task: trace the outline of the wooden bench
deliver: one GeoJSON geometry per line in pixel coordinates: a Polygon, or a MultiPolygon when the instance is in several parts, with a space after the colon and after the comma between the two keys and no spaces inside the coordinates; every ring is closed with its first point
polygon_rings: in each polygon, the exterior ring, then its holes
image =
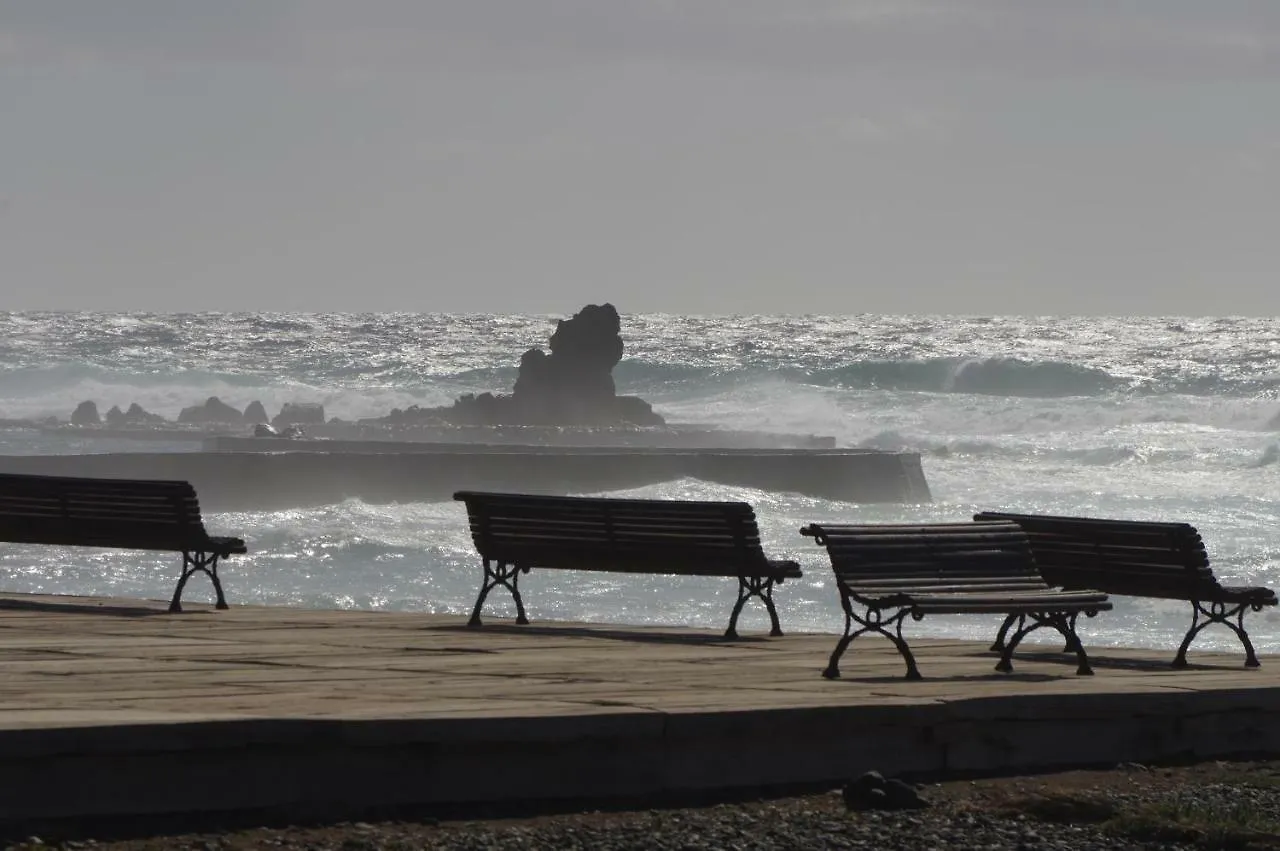
{"type": "Polygon", "coordinates": [[[1009,522],[857,525],[810,524],[799,531],[827,548],[845,616],[845,629],[822,675],[829,679],[839,678],[839,660],[852,641],[863,633],[878,633],[891,641],[906,661],[908,680],[921,678],[915,659],[901,631],[907,616],[917,620],[931,614],[1014,614],[1025,619],[1004,647],[997,671],[1012,672],[1012,654],[1020,642],[1034,630],[1047,625],[1061,632],[1078,654],[1078,674],[1092,674],[1084,647],[1075,637],[1074,620],[1081,612],[1091,616],[1112,607],[1103,593],[1087,590],[1067,592],[1051,588],[1037,571],[1026,534],[1015,523],[1009,522]]]}
{"type": "MultiPolygon", "coordinates": [[[[1277,604],[1276,592],[1266,587],[1222,586],[1213,574],[1202,538],[1193,526],[1183,523],[1116,520],[982,511],[974,519],[989,520],[1000,519],[1015,522],[1028,534],[1036,562],[1048,583],[1065,589],[1096,588],[1116,596],[1131,596],[1188,601],[1193,607],[1193,619],[1172,663],[1176,669],[1187,666],[1186,653],[1195,637],[1207,626],[1216,622],[1230,628],[1244,645],[1246,667],[1259,667],[1259,661],[1243,624],[1244,613],[1277,604]]],[[[992,649],[997,649],[1015,620],[1009,619],[992,649]]]]}
{"type": "Polygon", "coordinates": [[[15,543],[171,551],[183,554],[183,568],[168,611],[180,613],[182,592],[190,576],[198,570],[209,576],[215,589],[217,609],[228,608],[217,572],[218,559],[248,552],[242,539],[226,537],[210,537],[203,526],[198,501],[193,487],[185,481],[127,480],[0,474],[0,541],[15,543]]]}
{"type": "Polygon", "coordinates": [[[758,597],[766,606],[772,623],[771,636],[783,634],[772,596],[774,585],[802,575],[797,562],[768,559],[763,552],[754,511],[748,503],[569,497],[460,491],[454,497],[466,504],[472,537],[484,565],[483,581],[469,624],[478,627],[485,598],[499,584],[511,592],[517,608],[517,624],[528,624],[518,585],[518,576],[535,568],[587,570],[738,578],[738,594],[725,635],[735,639],[738,616],[749,598],[758,597]]]}

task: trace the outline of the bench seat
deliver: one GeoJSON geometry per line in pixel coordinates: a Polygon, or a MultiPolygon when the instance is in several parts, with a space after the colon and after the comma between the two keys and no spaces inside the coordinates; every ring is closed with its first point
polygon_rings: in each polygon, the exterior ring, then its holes
{"type": "Polygon", "coordinates": [[[172,551],[183,555],[183,567],[168,610],[180,613],[182,592],[192,574],[199,571],[210,577],[216,594],[216,608],[228,608],[217,570],[218,561],[232,555],[248,552],[244,540],[232,537],[209,536],[203,524],[198,500],[191,484],[184,481],[152,480],[126,480],[9,474],[0,474],[0,541],[12,543],[172,551]]]}
{"type": "Polygon", "coordinates": [[[735,638],[737,620],[747,600],[758,597],[765,605],[771,620],[771,636],[783,634],[772,595],[775,584],[802,576],[797,562],[765,557],[753,508],[748,503],[576,497],[460,491],[453,498],[465,503],[473,541],[483,561],[484,576],[470,621],[473,626],[481,625],[481,610],[490,591],[500,585],[511,593],[517,608],[517,624],[528,624],[518,584],[519,575],[534,568],[737,578],[739,589],[725,636],[735,638]]]}
{"type": "Polygon", "coordinates": [[[921,678],[915,658],[901,632],[905,620],[940,614],[1013,614],[1023,619],[1017,632],[1008,640],[996,670],[1011,672],[1013,650],[1031,631],[1047,625],[1062,633],[1078,654],[1078,674],[1092,674],[1085,649],[1075,637],[1074,620],[1081,613],[1092,616],[1111,607],[1105,594],[1093,590],[1063,591],[1050,587],[1037,572],[1026,534],[1011,521],[924,524],[811,524],[799,530],[827,549],[845,615],[845,629],[822,675],[830,679],[839,677],[839,660],[856,637],[873,631],[891,641],[905,660],[909,680],[921,678]]]}
{"type": "MultiPolygon", "coordinates": [[[[1243,623],[1245,613],[1278,604],[1275,590],[1258,586],[1221,585],[1213,573],[1202,537],[1192,524],[1177,522],[1155,522],[996,512],[976,513],[975,520],[1016,522],[1027,534],[1038,566],[1049,584],[1066,589],[1093,587],[1113,595],[1187,601],[1193,606],[1192,622],[1171,664],[1178,669],[1187,665],[1186,654],[1195,637],[1209,624],[1220,624],[1230,628],[1244,646],[1246,667],[1259,667],[1259,662],[1243,623]]],[[[999,650],[1004,636],[1017,619],[1009,618],[992,648],[999,650]]]]}

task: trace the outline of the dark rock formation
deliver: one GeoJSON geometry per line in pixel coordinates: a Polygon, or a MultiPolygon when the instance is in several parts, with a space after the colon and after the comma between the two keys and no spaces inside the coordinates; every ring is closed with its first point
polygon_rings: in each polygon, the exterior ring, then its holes
{"type": "Polygon", "coordinates": [[[73,425],[98,425],[102,422],[95,402],[90,400],[82,402],[78,405],[72,414],[70,420],[73,425]]]}
{"type": "Polygon", "coordinates": [[[125,413],[126,422],[135,423],[160,424],[165,422],[165,418],[161,415],[149,412],[142,408],[138,403],[134,402],[125,413]]]}
{"type": "Polygon", "coordinates": [[[653,410],[651,405],[639,397],[638,396],[618,396],[614,398],[615,413],[618,419],[625,423],[643,426],[660,426],[665,425],[665,420],[653,410]]]}
{"type": "Polygon", "coordinates": [[[129,426],[162,424],[166,420],[160,415],[151,413],[142,408],[138,403],[133,402],[127,411],[121,411],[118,406],[113,406],[108,412],[105,417],[106,422],[113,427],[125,427],[129,426]]]}
{"type": "Polygon", "coordinates": [[[220,423],[243,423],[243,417],[242,412],[223,402],[215,396],[208,398],[204,404],[181,409],[178,419],[179,423],[197,424],[220,423]]]}
{"type": "Polygon", "coordinates": [[[309,425],[322,424],[326,421],[323,405],[316,403],[285,403],[282,407],[281,412],[270,422],[275,428],[281,429],[291,425],[309,425]]]}
{"type": "Polygon", "coordinates": [[[243,413],[243,418],[246,423],[251,423],[256,424],[269,422],[269,418],[263,404],[259,401],[255,400],[248,405],[243,413]]]}
{"type": "Polygon", "coordinates": [[[372,422],[395,425],[523,425],[552,426],[660,426],[666,423],[646,401],[634,396],[617,396],[612,371],[622,358],[624,347],[620,332],[620,318],[614,306],[608,304],[588,305],[568,320],[560,320],[549,341],[550,354],[536,347],[525,352],[521,359],[518,376],[510,395],[487,393],[462,395],[451,407],[425,409],[414,406],[406,410],[394,409],[390,415],[372,422]]]}
{"type": "Polygon", "coordinates": [[[528,350],[522,358],[517,379],[513,389],[513,405],[522,421],[539,424],[589,424],[617,419],[615,401],[616,391],[611,372],[623,356],[623,342],[620,336],[620,318],[611,303],[600,306],[588,305],[568,320],[561,320],[549,341],[550,355],[537,348],[528,350]]]}

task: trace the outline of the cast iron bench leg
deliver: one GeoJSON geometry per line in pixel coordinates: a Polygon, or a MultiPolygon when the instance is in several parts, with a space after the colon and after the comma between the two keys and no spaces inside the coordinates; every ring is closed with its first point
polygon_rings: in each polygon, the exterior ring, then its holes
{"type": "Polygon", "coordinates": [[[508,589],[511,593],[517,608],[517,625],[527,625],[528,621],[518,587],[518,577],[522,569],[518,566],[501,563],[494,564],[490,559],[484,559],[484,578],[468,626],[481,626],[481,610],[488,595],[493,588],[500,585],[508,589]]]}
{"type": "Polygon", "coordinates": [[[1181,644],[1171,667],[1179,669],[1187,667],[1186,655],[1193,640],[1203,629],[1213,623],[1223,624],[1234,632],[1243,645],[1246,654],[1245,667],[1252,668],[1260,667],[1260,663],[1247,632],[1243,627],[1243,617],[1247,609],[1252,608],[1256,611],[1262,607],[1241,604],[1229,609],[1228,604],[1219,602],[1212,603],[1207,607],[1199,601],[1193,601],[1193,621],[1181,644]]]}
{"type": "Polygon", "coordinates": [[[771,620],[771,637],[783,636],[779,619],[772,596],[774,581],[773,577],[761,577],[739,576],[738,596],[725,634],[726,639],[738,639],[736,625],[740,614],[750,597],[758,597],[764,602],[771,620]]]}
{"type": "Polygon", "coordinates": [[[216,601],[215,608],[222,610],[229,609],[217,571],[218,554],[208,554],[201,552],[183,552],[183,569],[169,607],[169,613],[178,613],[182,612],[181,603],[181,597],[186,584],[191,575],[198,571],[203,572],[211,578],[216,595],[216,601]]]}
{"type": "Polygon", "coordinates": [[[874,632],[882,635],[893,643],[903,658],[907,668],[905,677],[909,680],[922,680],[914,655],[901,635],[903,623],[912,610],[902,609],[887,617],[881,610],[869,607],[863,616],[856,615],[846,595],[842,595],[842,603],[846,613],[845,634],[838,642],[822,675],[827,679],[836,679],[840,677],[838,664],[841,657],[855,638],[865,633],[874,632]],[[894,632],[888,631],[884,625],[892,623],[895,628],[894,632]],[[851,631],[853,623],[859,624],[859,628],[851,631]]]}
{"type": "Polygon", "coordinates": [[[1066,641],[1063,651],[1065,653],[1078,652],[1081,643],[1078,636],[1077,627],[1079,612],[1074,612],[1067,617],[1067,622],[1070,628],[1070,633],[1064,633],[1064,637],[1066,641]]]}
{"type": "Polygon", "coordinates": [[[1025,616],[1015,614],[1011,614],[1006,617],[999,630],[995,640],[989,649],[994,652],[1000,652],[1004,650],[1007,637],[1009,632],[1012,628],[1021,629],[1025,621],[1025,616]]]}
{"type": "Polygon", "coordinates": [[[1031,623],[1018,629],[1010,639],[1003,650],[1001,658],[995,667],[997,671],[1004,673],[1012,673],[1012,656],[1017,646],[1028,634],[1044,626],[1052,627],[1064,635],[1070,652],[1076,652],[1078,662],[1077,675],[1092,675],[1093,672],[1083,645],[1074,631],[1072,618],[1065,613],[1059,612],[1029,612],[1019,617],[1031,619],[1031,623]]]}

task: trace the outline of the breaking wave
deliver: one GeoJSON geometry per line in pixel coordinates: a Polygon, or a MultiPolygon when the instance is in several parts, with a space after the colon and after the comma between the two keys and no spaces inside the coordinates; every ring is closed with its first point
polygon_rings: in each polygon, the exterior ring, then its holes
{"type": "Polygon", "coordinates": [[[810,373],[808,378],[816,383],[842,387],[860,387],[880,389],[1030,397],[1058,397],[1098,395],[1134,387],[1134,381],[1120,379],[1100,369],[1055,361],[1036,362],[1016,358],[994,357],[986,359],[941,358],[926,360],[894,360],[866,361],[810,373]]]}

